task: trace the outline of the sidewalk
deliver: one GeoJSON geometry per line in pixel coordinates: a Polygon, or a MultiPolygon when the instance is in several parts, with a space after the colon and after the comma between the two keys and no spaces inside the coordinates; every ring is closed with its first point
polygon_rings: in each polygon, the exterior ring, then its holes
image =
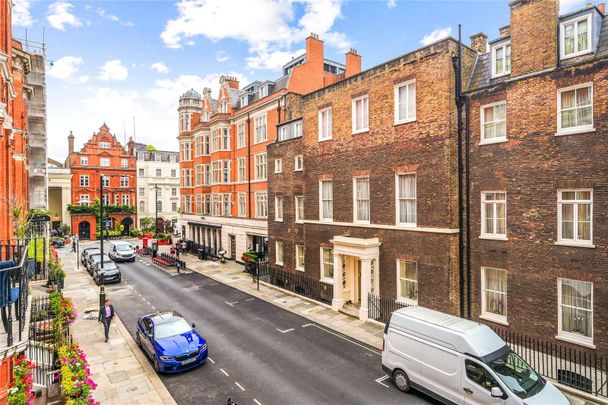
{"type": "Polygon", "coordinates": [[[105,343],[103,337],[103,327],[95,320],[84,319],[86,309],[99,309],[99,289],[81,264],[79,271],[76,267],[76,255],[67,248],[58,249],[58,254],[66,274],[64,295],[72,299],[78,311],[78,319],[71,327],[73,337],[86,354],[91,368],[92,378],[98,386],[93,394],[95,399],[102,404],[172,404],[176,403],[148,362],[146,357],[137,347],[134,341],[118,317],[112,322],[109,342],[105,343]]]}

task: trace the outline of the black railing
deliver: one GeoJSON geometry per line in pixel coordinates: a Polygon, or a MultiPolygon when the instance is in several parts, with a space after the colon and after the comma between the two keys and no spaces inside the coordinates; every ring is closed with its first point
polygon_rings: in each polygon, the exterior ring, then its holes
{"type": "Polygon", "coordinates": [[[398,302],[394,299],[368,294],[368,318],[383,323],[387,323],[391,313],[394,311],[408,306],[407,304],[398,302]]]}
{"type": "Polygon", "coordinates": [[[23,340],[23,331],[25,327],[25,319],[27,314],[28,296],[29,291],[28,286],[29,282],[27,270],[27,253],[26,244],[17,244],[18,248],[14,248],[14,244],[10,242],[0,244],[4,254],[3,259],[9,259],[0,261],[0,312],[3,328],[7,336],[7,347],[11,347],[15,342],[16,337],[18,342],[23,340]],[[18,336],[14,336],[15,326],[17,326],[16,331],[18,336]],[[7,256],[10,252],[13,256],[7,256]]]}
{"type": "Polygon", "coordinates": [[[260,279],[271,284],[284,289],[305,297],[328,304],[331,304],[333,297],[333,286],[323,283],[317,279],[308,277],[302,274],[294,273],[272,268],[266,263],[262,263],[260,267],[260,279]]]}
{"type": "Polygon", "coordinates": [[[199,256],[199,258],[203,257],[208,258],[218,258],[217,249],[213,248],[209,246],[202,245],[188,240],[186,243],[186,252],[195,255],[199,256]],[[204,251],[204,254],[199,254],[204,251]]]}
{"type": "Polygon", "coordinates": [[[608,397],[608,358],[599,354],[595,351],[576,348],[570,345],[548,341],[494,327],[494,331],[518,354],[539,373],[562,384],[596,396],[608,397]]]}

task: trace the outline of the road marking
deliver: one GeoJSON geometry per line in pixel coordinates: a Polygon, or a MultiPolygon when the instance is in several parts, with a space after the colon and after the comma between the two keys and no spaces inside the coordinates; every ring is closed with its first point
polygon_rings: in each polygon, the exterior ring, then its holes
{"type": "Polygon", "coordinates": [[[211,361],[212,364],[215,364],[215,361],[209,357],[208,356],[208,360],[211,361]]]}
{"type": "Polygon", "coordinates": [[[244,301],[251,301],[255,299],[256,298],[249,298],[244,301]]]}
{"type": "Polygon", "coordinates": [[[234,307],[234,304],[238,303],[238,301],[230,302],[225,301],[226,304],[232,307],[234,307]]]}
{"type": "Polygon", "coordinates": [[[243,391],[245,391],[245,389],[237,382],[234,383],[243,391]]]}
{"type": "Polygon", "coordinates": [[[221,368],[220,369],[222,373],[223,373],[227,376],[229,376],[229,375],[226,371],[221,368]]]}
{"type": "Polygon", "coordinates": [[[262,405],[258,400],[254,398],[254,402],[258,405],[262,405]]]}
{"type": "Polygon", "coordinates": [[[153,310],[156,310],[156,308],[152,305],[150,305],[153,310]]]}
{"type": "Polygon", "coordinates": [[[332,331],[320,326],[316,324],[305,324],[301,326],[304,327],[308,327],[312,326],[324,331],[333,335],[349,342],[364,349],[380,356],[383,354],[379,351],[371,349],[370,348],[358,343],[355,341],[333,332],[332,331]]]}
{"type": "Polygon", "coordinates": [[[216,282],[214,283],[208,284],[211,286],[220,284],[216,282]]]}
{"type": "Polygon", "coordinates": [[[296,330],[293,328],[288,329],[284,330],[281,330],[277,328],[276,330],[279,331],[279,332],[285,334],[283,333],[287,333],[296,330]]]}
{"type": "Polygon", "coordinates": [[[385,375],[375,380],[375,382],[387,388],[391,388],[389,386],[383,383],[383,381],[388,380],[386,379],[391,378],[387,375],[385,375]]]}

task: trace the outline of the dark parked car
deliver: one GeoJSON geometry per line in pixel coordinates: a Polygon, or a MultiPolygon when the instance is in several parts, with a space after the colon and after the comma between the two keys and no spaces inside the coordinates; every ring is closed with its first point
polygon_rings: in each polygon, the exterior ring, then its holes
{"type": "Polygon", "coordinates": [[[51,245],[57,247],[63,247],[65,246],[65,242],[63,238],[55,237],[51,239],[51,245]]]}
{"type": "MultiPolygon", "coordinates": [[[[89,273],[89,274],[93,275],[94,270],[97,263],[101,262],[101,253],[96,253],[88,256],[86,266],[89,273]]],[[[111,261],[110,257],[106,254],[105,255],[104,253],[103,258],[104,263],[107,262],[111,261]]]]}
{"type": "Polygon", "coordinates": [[[93,274],[93,278],[96,284],[99,285],[101,284],[103,279],[103,284],[114,282],[121,282],[121,274],[118,266],[113,262],[108,260],[104,260],[103,265],[103,270],[101,267],[101,262],[96,262],[93,274]]]}
{"type": "Polygon", "coordinates": [[[150,358],[157,372],[178,372],[198,366],[206,361],[208,354],[207,341],[194,329],[195,325],[189,323],[178,313],[174,311],[163,311],[145,315],[137,320],[136,342],[150,358]]]}
{"type": "Polygon", "coordinates": [[[83,249],[83,250],[81,254],[81,263],[86,266],[88,260],[88,256],[93,254],[97,254],[101,253],[100,249],[97,247],[90,247],[83,249]]]}

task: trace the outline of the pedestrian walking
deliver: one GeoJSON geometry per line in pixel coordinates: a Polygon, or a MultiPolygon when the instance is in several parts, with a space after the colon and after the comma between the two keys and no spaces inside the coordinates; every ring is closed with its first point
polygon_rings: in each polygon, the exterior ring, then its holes
{"type": "Polygon", "coordinates": [[[76,252],[77,236],[78,235],[73,235],[71,236],[72,252],[76,252]]]}
{"type": "Polygon", "coordinates": [[[115,314],[114,309],[109,299],[106,299],[104,306],[101,307],[99,311],[98,322],[103,324],[104,326],[105,342],[108,342],[109,338],[109,331],[111,322],[115,314]]]}

